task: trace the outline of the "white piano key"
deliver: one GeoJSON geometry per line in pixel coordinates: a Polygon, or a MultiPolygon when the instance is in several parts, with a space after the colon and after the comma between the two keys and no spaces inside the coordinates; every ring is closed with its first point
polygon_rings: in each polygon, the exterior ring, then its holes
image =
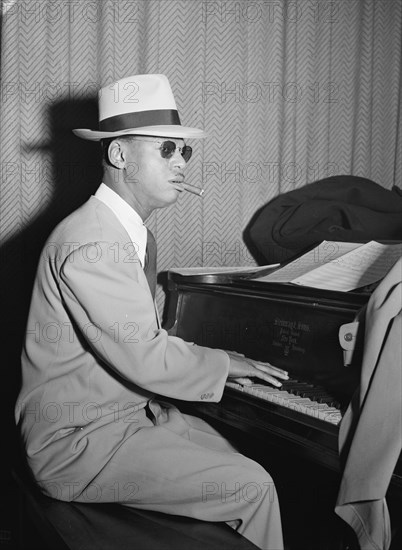
{"type": "Polygon", "coordinates": [[[326,403],[320,403],[309,398],[296,395],[284,390],[257,383],[250,386],[246,386],[233,382],[227,382],[226,385],[244,393],[247,393],[261,399],[296,411],[306,415],[311,416],[332,424],[339,424],[342,418],[340,411],[336,407],[330,406],[326,403]]]}

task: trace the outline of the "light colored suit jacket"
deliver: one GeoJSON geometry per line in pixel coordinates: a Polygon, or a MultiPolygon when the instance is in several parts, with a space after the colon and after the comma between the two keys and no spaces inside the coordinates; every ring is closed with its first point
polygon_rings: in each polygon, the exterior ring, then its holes
{"type": "Polygon", "coordinates": [[[16,420],[20,424],[23,442],[33,474],[44,489],[55,481],[64,489],[56,495],[63,500],[72,500],[68,487],[69,480],[80,480],[74,488],[75,495],[92,479],[119,450],[126,438],[130,437],[140,428],[145,404],[152,401],[155,394],[192,401],[220,401],[229,369],[229,357],[225,352],[198,346],[169,335],[159,325],[151,293],[143,270],[127,233],[113,212],[95,197],[91,197],[85,204],[62,222],[49,237],[41,256],[33,293],[22,360],[22,387],[16,406],[16,420]]]}
{"type": "Polygon", "coordinates": [[[340,426],[339,445],[342,459],[345,465],[335,510],[355,530],[362,550],[387,550],[391,543],[391,534],[389,518],[385,497],[390,480],[402,448],[402,257],[396,263],[373,293],[368,303],[365,320],[365,338],[360,385],[347,410],[340,426]]]}

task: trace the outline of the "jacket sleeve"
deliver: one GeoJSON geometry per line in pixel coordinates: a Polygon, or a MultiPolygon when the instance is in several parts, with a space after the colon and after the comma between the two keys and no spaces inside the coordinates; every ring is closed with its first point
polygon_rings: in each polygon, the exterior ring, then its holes
{"type": "Polygon", "coordinates": [[[104,242],[91,243],[94,248],[90,255],[81,247],[71,253],[59,268],[59,288],[67,309],[74,320],[78,331],[99,359],[125,379],[149,391],[174,398],[196,401],[220,401],[229,369],[229,357],[225,352],[188,343],[179,338],[168,335],[164,329],[158,328],[153,300],[143,270],[138,262],[125,262],[127,254],[116,254],[116,247],[104,242]]]}

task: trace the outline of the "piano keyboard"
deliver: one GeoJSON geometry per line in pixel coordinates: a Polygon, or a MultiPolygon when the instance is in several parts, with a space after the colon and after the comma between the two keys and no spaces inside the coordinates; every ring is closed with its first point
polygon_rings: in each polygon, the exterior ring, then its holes
{"type": "Polygon", "coordinates": [[[264,384],[256,383],[249,386],[244,386],[235,382],[228,381],[225,385],[243,393],[249,394],[257,398],[262,399],[307,415],[317,418],[335,425],[339,424],[342,418],[340,409],[340,405],[323,390],[306,382],[291,379],[283,382],[282,388],[275,388],[264,384]]]}

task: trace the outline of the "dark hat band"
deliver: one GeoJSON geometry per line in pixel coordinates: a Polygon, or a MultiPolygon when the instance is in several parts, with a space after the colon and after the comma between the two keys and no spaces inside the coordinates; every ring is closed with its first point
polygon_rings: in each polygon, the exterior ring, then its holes
{"type": "Polygon", "coordinates": [[[177,110],[169,110],[151,110],[134,113],[128,113],[107,118],[99,122],[99,131],[112,132],[134,128],[150,126],[169,125],[181,125],[180,119],[177,110]]]}

